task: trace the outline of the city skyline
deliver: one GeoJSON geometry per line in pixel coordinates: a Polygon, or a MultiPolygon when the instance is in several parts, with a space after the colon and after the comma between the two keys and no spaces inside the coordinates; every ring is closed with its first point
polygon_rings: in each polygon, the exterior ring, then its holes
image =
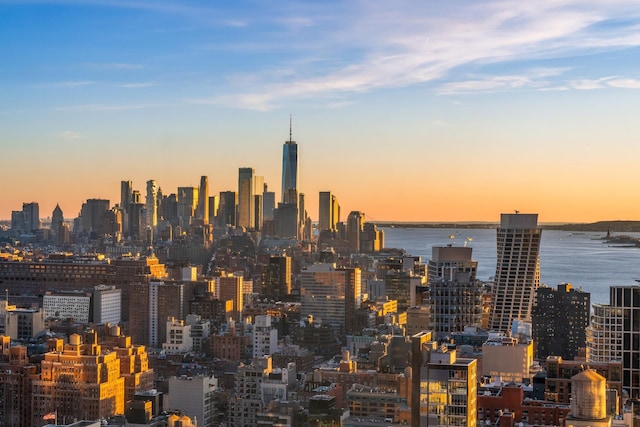
{"type": "Polygon", "coordinates": [[[304,2],[211,4],[202,2],[150,1],[36,1],[0,3],[0,28],[6,42],[0,46],[4,61],[0,68],[0,149],[3,157],[0,219],[7,219],[25,203],[39,202],[41,217],[48,217],[58,203],[68,219],[76,216],[85,200],[100,197],[118,203],[121,180],[129,180],[143,194],[146,182],[154,179],[166,194],[182,186],[197,186],[201,176],[208,176],[211,195],[237,188],[239,167],[252,167],[273,192],[281,187],[282,143],[289,138],[289,114],[293,115],[293,138],[298,144],[298,191],[305,194],[308,214],[318,222],[318,192],[331,191],[340,201],[343,221],[351,210],[363,211],[370,221],[497,221],[500,212],[538,212],[540,222],[591,222],[599,220],[640,219],[640,205],[635,200],[635,159],[640,153],[635,137],[634,113],[640,106],[638,65],[640,10],[634,1],[543,1],[532,4],[513,1],[485,1],[478,4],[421,2],[379,3],[304,2]]]}

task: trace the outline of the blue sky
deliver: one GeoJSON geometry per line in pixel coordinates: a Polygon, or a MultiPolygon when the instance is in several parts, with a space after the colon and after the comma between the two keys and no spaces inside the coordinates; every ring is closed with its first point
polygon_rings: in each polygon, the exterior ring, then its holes
{"type": "Polygon", "coordinates": [[[155,178],[167,194],[184,185],[197,185],[200,175],[209,175],[213,194],[237,187],[237,168],[252,165],[274,191],[280,187],[281,144],[288,138],[289,113],[293,115],[294,137],[300,145],[301,190],[309,196],[310,215],[317,220],[317,191],[331,190],[339,197],[344,211],[362,210],[376,220],[496,220],[501,211],[537,211],[543,221],[640,218],[640,204],[635,204],[635,161],[640,153],[637,119],[640,103],[640,5],[635,1],[367,1],[355,2],[55,1],[0,1],[0,149],[7,161],[0,174],[3,185],[0,218],[6,218],[25,201],[39,201],[44,217],[59,201],[67,217],[75,216],[83,200],[98,196],[118,201],[119,181],[128,179],[141,191],[147,179],[155,178]]]}

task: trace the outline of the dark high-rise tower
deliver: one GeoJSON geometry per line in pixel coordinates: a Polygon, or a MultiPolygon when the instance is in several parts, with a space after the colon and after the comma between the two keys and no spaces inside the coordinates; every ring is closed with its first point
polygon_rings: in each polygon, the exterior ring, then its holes
{"type": "Polygon", "coordinates": [[[549,287],[542,286],[538,288],[532,312],[532,328],[535,351],[535,359],[544,361],[549,356],[560,356],[564,359],[574,360],[579,354],[579,348],[586,348],[586,329],[589,325],[590,309],[590,294],[581,290],[573,289],[570,283],[558,284],[557,290],[549,287]]]}
{"type": "Polygon", "coordinates": [[[531,321],[531,313],[535,292],[539,285],[539,257],[541,230],[537,225],[537,214],[516,214],[501,214],[501,224],[497,231],[497,254],[496,271],[492,294],[492,309],[490,313],[489,328],[497,331],[506,332],[511,328],[513,320],[531,321]]]}
{"type": "Polygon", "coordinates": [[[298,171],[298,150],[297,143],[292,140],[292,136],[291,117],[290,120],[290,137],[288,141],[286,141],[283,147],[283,158],[282,181],[282,193],[281,197],[282,203],[298,203],[298,197],[297,179],[298,171]]]}

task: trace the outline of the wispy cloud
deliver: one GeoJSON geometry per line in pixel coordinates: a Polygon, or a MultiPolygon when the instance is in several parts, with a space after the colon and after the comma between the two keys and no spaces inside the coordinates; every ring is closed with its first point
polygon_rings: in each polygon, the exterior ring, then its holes
{"type": "Polygon", "coordinates": [[[59,111],[89,112],[125,111],[130,110],[140,110],[154,108],[161,108],[171,106],[170,104],[125,104],[117,105],[95,104],[82,104],[84,105],[63,106],[54,108],[54,110],[59,111]]]}
{"type": "Polygon", "coordinates": [[[133,63],[86,63],[81,65],[85,68],[96,70],[137,70],[145,68],[145,66],[141,64],[133,63]]]}
{"type": "Polygon", "coordinates": [[[66,131],[59,133],[57,136],[58,139],[66,141],[72,141],[84,139],[86,137],[82,134],[74,131],[66,131]]]}
{"type": "Polygon", "coordinates": [[[118,85],[119,87],[126,88],[141,88],[150,87],[154,86],[154,83],[150,82],[140,82],[136,83],[123,83],[118,85]]]}
{"type": "MultiPolygon", "coordinates": [[[[551,0],[532,3],[518,1],[496,0],[489,2],[460,4],[456,7],[437,3],[404,1],[391,7],[377,2],[359,3],[330,23],[331,28],[315,25],[310,21],[300,20],[310,29],[303,40],[311,40],[313,56],[331,58],[319,68],[296,68],[293,60],[281,64],[283,68],[291,66],[291,77],[281,79],[261,72],[254,74],[255,84],[238,88],[226,94],[192,101],[227,105],[260,110],[275,108],[286,100],[310,97],[333,97],[340,94],[364,92],[389,87],[403,87],[445,79],[449,82],[435,87],[439,93],[451,93],[518,89],[528,87],[546,90],[554,86],[550,80],[557,75],[495,75],[479,79],[460,78],[460,69],[471,66],[477,68],[497,64],[521,64],[550,60],[570,65],[575,57],[602,53],[614,48],[621,49],[640,45],[640,32],[629,30],[638,26],[640,12],[634,1],[615,0],[604,3],[593,0],[551,0]]],[[[571,89],[586,89],[589,77],[580,85],[577,81],[566,86],[571,89]]],[[[595,84],[606,84],[596,78],[595,84]]]]}
{"type": "Polygon", "coordinates": [[[640,79],[619,78],[615,78],[608,81],[607,84],[612,87],[617,88],[640,89],[640,79]]]}

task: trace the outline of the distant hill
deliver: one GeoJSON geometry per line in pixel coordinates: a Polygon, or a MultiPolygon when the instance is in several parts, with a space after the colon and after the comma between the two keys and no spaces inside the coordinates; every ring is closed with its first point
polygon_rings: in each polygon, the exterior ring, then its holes
{"type": "MultiPolygon", "coordinates": [[[[640,221],[618,220],[613,221],[600,221],[592,223],[565,223],[561,224],[557,223],[544,223],[540,224],[541,229],[574,231],[621,232],[640,232],[640,221]]],[[[374,222],[378,227],[401,228],[451,228],[474,229],[493,229],[498,228],[499,224],[482,222],[458,223],[410,222],[374,222]]]]}

